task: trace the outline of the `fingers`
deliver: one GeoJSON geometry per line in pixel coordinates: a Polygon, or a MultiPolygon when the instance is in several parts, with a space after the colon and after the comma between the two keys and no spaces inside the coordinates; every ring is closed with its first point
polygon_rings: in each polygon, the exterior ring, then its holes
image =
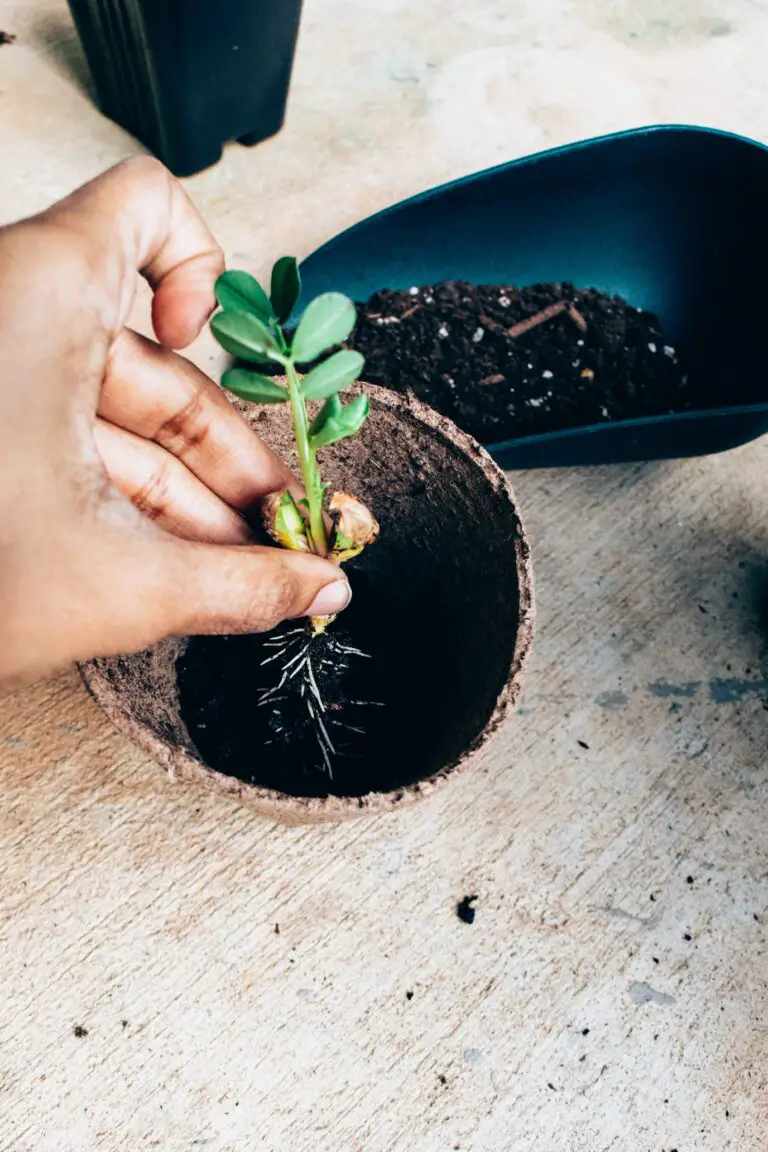
{"type": "Polygon", "coordinates": [[[186,544],[176,544],[177,561],[183,574],[183,585],[171,573],[171,581],[177,588],[169,631],[178,634],[211,634],[267,631],[286,619],[308,615],[332,615],[346,608],[351,598],[349,584],[339,568],[329,561],[303,553],[295,553],[272,547],[235,548],[186,544]]]}
{"type": "Polygon", "coordinates": [[[176,457],[209,489],[234,508],[245,510],[269,493],[287,488],[300,496],[300,487],[286,464],[251,431],[218,387],[188,360],[126,329],[114,343],[99,403],[99,415],[112,424],[158,444],[176,457]]]}
{"type": "Polygon", "coordinates": [[[246,543],[252,537],[247,524],[233,509],[200,481],[177,459],[158,445],[124,430],[104,420],[97,420],[94,431],[96,444],[110,478],[119,491],[141,512],[160,527],[186,540],[235,545],[246,543]]]}
{"type": "Polygon", "coordinates": [[[120,304],[115,317],[114,335],[126,322],[133,294],[133,278],[139,270],[154,288],[153,321],[158,340],[169,348],[185,348],[197,336],[215,306],[214,281],[224,269],[223,254],[178,181],[157,161],[149,157],[130,160],[109,170],[55,206],[45,216],[77,231],[94,255],[94,261],[106,281],[105,288],[119,297],[120,304]],[[115,277],[113,260],[117,254],[119,266],[115,277]]]}
{"type": "Polygon", "coordinates": [[[139,651],[171,635],[246,633],[269,630],[284,619],[307,615],[333,615],[349,603],[350,593],[346,578],[333,563],[314,556],[268,547],[234,547],[184,542],[146,525],[131,533],[103,522],[95,536],[91,522],[71,525],[67,546],[57,539],[47,558],[47,571],[55,574],[55,594],[51,593],[51,579],[36,573],[24,556],[14,558],[17,572],[6,573],[6,597],[10,610],[3,628],[3,644],[0,648],[0,681],[17,676],[27,679],[70,661],[139,651]]]}

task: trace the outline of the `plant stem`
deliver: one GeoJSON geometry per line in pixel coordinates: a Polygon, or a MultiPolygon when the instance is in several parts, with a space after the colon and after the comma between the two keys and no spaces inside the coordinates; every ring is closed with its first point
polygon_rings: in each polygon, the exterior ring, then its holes
{"type": "Polygon", "coordinates": [[[314,453],[310,447],[308,421],[304,399],[301,394],[300,383],[295,367],[291,360],[287,358],[285,365],[293,424],[302,477],[309,507],[309,529],[313,551],[323,557],[327,556],[328,544],[323,511],[323,491],[314,453]]]}

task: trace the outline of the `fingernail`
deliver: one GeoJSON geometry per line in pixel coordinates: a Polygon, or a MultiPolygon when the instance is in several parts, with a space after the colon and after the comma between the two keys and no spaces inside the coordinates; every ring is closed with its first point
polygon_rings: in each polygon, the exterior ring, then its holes
{"type": "Polygon", "coordinates": [[[322,588],[309,608],[306,614],[310,616],[316,616],[333,615],[342,611],[350,604],[352,593],[349,583],[345,580],[337,580],[322,588]]]}

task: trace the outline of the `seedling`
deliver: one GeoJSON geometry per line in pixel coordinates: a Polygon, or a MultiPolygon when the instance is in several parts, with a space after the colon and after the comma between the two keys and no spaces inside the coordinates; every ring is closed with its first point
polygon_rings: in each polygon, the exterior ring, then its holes
{"type": "MultiPolygon", "coordinates": [[[[358,380],[365,362],[358,352],[338,347],[348,339],[356,323],[354,303],[340,293],[325,293],[309,303],[292,334],[287,326],[298,301],[301,285],[297,260],[284,256],[273,266],[269,295],[254,277],[243,271],[228,271],[217,280],[216,296],[221,309],[210,324],[218,343],[237,360],[222,376],[221,385],[239,397],[256,404],[289,404],[305,497],[297,501],[288,490],[270,496],[263,504],[264,525],[277,544],[296,551],[309,551],[340,564],[360,554],[378,536],[378,524],[366,506],[348,493],[335,492],[326,506],[327,485],[322,482],[317,452],[359,432],[369,412],[369,398],[361,392],[344,404],[339,394],[358,380]],[[263,372],[265,366],[282,368],[285,382],[263,372]]],[[[366,655],[354,647],[328,637],[320,647],[312,643],[324,634],[333,617],[312,617],[309,629],[296,628],[278,633],[270,643],[276,650],[264,663],[273,663],[280,674],[276,685],[263,691],[259,703],[275,708],[274,738],[284,737],[291,714],[297,690],[321,752],[328,772],[336,749],[328,724],[359,732],[359,726],[346,724],[337,716],[329,722],[322,687],[324,681],[336,687],[352,656],[366,655]]]]}

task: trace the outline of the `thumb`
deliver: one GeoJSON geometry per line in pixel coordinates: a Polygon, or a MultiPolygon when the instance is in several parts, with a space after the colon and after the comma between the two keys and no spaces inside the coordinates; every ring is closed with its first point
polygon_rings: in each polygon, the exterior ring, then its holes
{"type": "Polygon", "coordinates": [[[311,615],[332,615],[345,609],[351,600],[351,589],[342,571],[333,563],[315,556],[271,547],[231,547],[218,545],[174,543],[174,557],[168,573],[173,593],[169,599],[171,618],[164,623],[166,632],[178,634],[208,634],[257,632],[269,630],[285,619],[311,615]]]}

